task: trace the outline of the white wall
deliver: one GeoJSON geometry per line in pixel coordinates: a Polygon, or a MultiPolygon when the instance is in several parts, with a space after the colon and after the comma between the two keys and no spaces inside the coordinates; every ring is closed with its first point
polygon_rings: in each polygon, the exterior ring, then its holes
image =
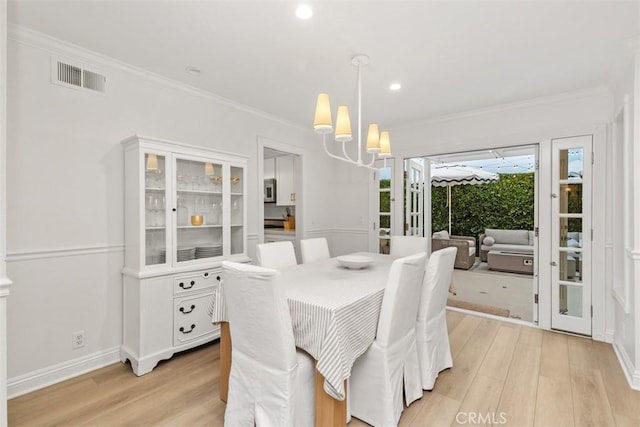
{"type": "MultiPolygon", "coordinates": [[[[321,156],[312,132],[269,116],[220,101],[214,96],[202,93],[100,56],[21,29],[14,29],[10,34],[8,57],[7,234],[7,269],[14,282],[8,308],[8,363],[9,395],[15,395],[116,360],[122,339],[122,283],[120,273],[123,266],[123,157],[120,141],[133,134],[141,134],[248,155],[248,215],[249,255],[253,254],[258,232],[257,210],[262,207],[262,187],[257,188],[257,138],[261,136],[302,148],[305,156],[316,159],[303,174],[327,173],[329,162],[321,156]],[[101,95],[67,88],[49,83],[52,51],[92,66],[107,76],[107,94],[101,95]],[[85,330],[86,344],[84,348],[71,351],[71,333],[79,330],[85,330]]],[[[306,219],[311,228],[328,226],[323,222],[329,209],[323,204],[313,200],[306,219]]],[[[328,199],[323,180],[305,179],[307,188],[319,200],[328,199]]]]}
{"type": "MultiPolygon", "coordinates": [[[[623,165],[612,165],[611,176],[624,178],[624,182],[611,185],[610,189],[618,201],[623,201],[627,197],[627,203],[617,203],[611,211],[614,235],[612,242],[612,259],[611,263],[614,268],[612,272],[611,279],[623,289],[628,286],[628,300],[623,300],[612,298],[610,305],[613,311],[614,321],[614,345],[631,383],[640,368],[639,353],[640,339],[637,338],[638,330],[638,316],[636,298],[640,281],[637,275],[629,274],[633,268],[634,263],[633,254],[634,248],[640,248],[640,241],[633,241],[633,223],[638,221],[640,212],[634,211],[633,204],[633,197],[629,198],[626,194],[636,186],[633,178],[634,170],[629,170],[624,163],[624,156],[633,156],[633,151],[637,150],[639,140],[635,136],[636,130],[640,124],[635,112],[635,103],[640,93],[640,88],[634,80],[636,72],[636,64],[630,63],[614,87],[614,112],[617,113],[622,108],[625,96],[628,96],[629,135],[631,139],[632,152],[621,152],[623,165]],[[632,229],[624,229],[626,221],[630,225],[632,229]]],[[[640,375],[636,380],[636,387],[640,387],[640,375]]]]}
{"type": "Polygon", "coordinates": [[[7,378],[7,356],[6,352],[7,344],[7,324],[6,320],[7,310],[7,302],[11,282],[7,276],[5,259],[6,253],[6,199],[5,195],[6,183],[6,139],[7,123],[6,119],[7,57],[7,2],[0,2],[0,9],[0,426],[7,425],[7,407],[6,402],[7,392],[6,388],[7,378]]]}

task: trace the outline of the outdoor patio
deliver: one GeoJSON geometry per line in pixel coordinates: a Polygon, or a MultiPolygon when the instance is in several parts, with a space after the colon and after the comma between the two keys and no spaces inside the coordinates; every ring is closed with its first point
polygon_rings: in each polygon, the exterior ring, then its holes
{"type": "Polygon", "coordinates": [[[488,269],[487,263],[477,260],[475,265],[469,270],[455,269],[453,279],[456,289],[456,295],[449,295],[449,305],[503,316],[529,322],[533,321],[532,304],[533,293],[532,289],[533,279],[531,275],[492,271],[488,269]]]}

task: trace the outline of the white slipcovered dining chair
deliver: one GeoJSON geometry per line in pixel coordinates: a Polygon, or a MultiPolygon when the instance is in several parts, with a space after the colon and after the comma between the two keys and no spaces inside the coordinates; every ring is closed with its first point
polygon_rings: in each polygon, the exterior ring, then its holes
{"type": "Polygon", "coordinates": [[[422,294],[416,323],[417,345],[420,365],[422,388],[426,390],[432,390],[439,372],[453,366],[446,321],[446,307],[448,292],[453,273],[457,247],[449,247],[434,252],[430,255],[427,265],[423,282],[422,294]]]}
{"type": "Polygon", "coordinates": [[[317,261],[328,259],[330,258],[330,254],[326,238],[312,238],[310,239],[304,239],[300,241],[300,246],[302,262],[304,264],[317,261]]]}
{"type": "Polygon", "coordinates": [[[257,263],[259,266],[276,269],[296,265],[297,263],[294,247],[292,241],[280,241],[260,244],[256,245],[256,253],[257,263]]]}
{"type": "Polygon", "coordinates": [[[365,353],[355,361],[349,383],[350,389],[350,414],[374,426],[396,426],[404,408],[403,401],[403,389],[407,405],[422,397],[415,329],[427,253],[422,252],[417,254],[395,260],[391,266],[383,298],[375,340],[365,353]]]}
{"type": "Polygon", "coordinates": [[[225,413],[225,426],[314,426],[314,393],[315,368],[313,358],[304,352],[296,350],[288,304],[283,290],[280,284],[278,271],[250,265],[224,261],[222,265],[223,290],[228,316],[232,348],[228,395],[225,413]]]}
{"type": "Polygon", "coordinates": [[[415,254],[421,252],[427,252],[427,238],[416,236],[408,236],[392,235],[390,242],[390,255],[397,256],[402,256],[402,257],[415,254]]]}

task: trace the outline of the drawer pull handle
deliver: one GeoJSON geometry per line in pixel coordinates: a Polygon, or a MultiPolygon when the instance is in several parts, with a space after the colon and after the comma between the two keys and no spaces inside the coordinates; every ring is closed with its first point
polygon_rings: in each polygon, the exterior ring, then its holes
{"type": "Polygon", "coordinates": [[[221,277],[218,275],[216,278],[217,281],[221,281],[221,277]]]}
{"type": "Polygon", "coordinates": [[[183,313],[184,314],[188,314],[192,312],[195,308],[195,305],[192,304],[189,311],[185,311],[185,309],[184,307],[180,307],[179,311],[183,313]]]}
{"type": "Polygon", "coordinates": [[[192,324],[191,327],[191,329],[187,331],[186,332],[184,327],[180,327],[179,330],[181,332],[184,334],[186,334],[190,333],[195,329],[196,325],[194,324],[192,324]]]}
{"type": "Polygon", "coordinates": [[[183,281],[179,283],[179,287],[186,290],[191,288],[195,285],[195,281],[191,281],[190,284],[190,286],[186,286],[183,281]]]}

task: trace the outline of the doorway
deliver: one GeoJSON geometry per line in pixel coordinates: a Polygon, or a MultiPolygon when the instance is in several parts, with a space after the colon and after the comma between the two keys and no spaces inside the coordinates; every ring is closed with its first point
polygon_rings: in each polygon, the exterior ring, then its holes
{"type": "Polygon", "coordinates": [[[303,157],[301,151],[292,146],[263,138],[258,138],[258,188],[263,190],[258,192],[258,243],[265,243],[279,241],[291,241],[294,245],[299,258],[299,241],[302,235],[303,222],[302,217],[302,203],[303,199],[302,180],[303,157]]]}
{"type": "Polygon", "coordinates": [[[538,308],[536,297],[538,286],[538,264],[537,260],[538,236],[538,182],[537,169],[538,145],[527,145],[449,154],[410,159],[405,160],[405,233],[432,237],[432,250],[455,244],[458,250],[454,274],[455,295],[449,297],[448,305],[534,323],[538,322],[538,308]],[[419,196],[414,193],[419,187],[414,178],[421,174],[414,165],[422,165],[424,178],[418,180],[425,188],[419,196]],[[419,219],[415,218],[416,210],[414,201],[425,199],[424,208],[419,219]]]}

